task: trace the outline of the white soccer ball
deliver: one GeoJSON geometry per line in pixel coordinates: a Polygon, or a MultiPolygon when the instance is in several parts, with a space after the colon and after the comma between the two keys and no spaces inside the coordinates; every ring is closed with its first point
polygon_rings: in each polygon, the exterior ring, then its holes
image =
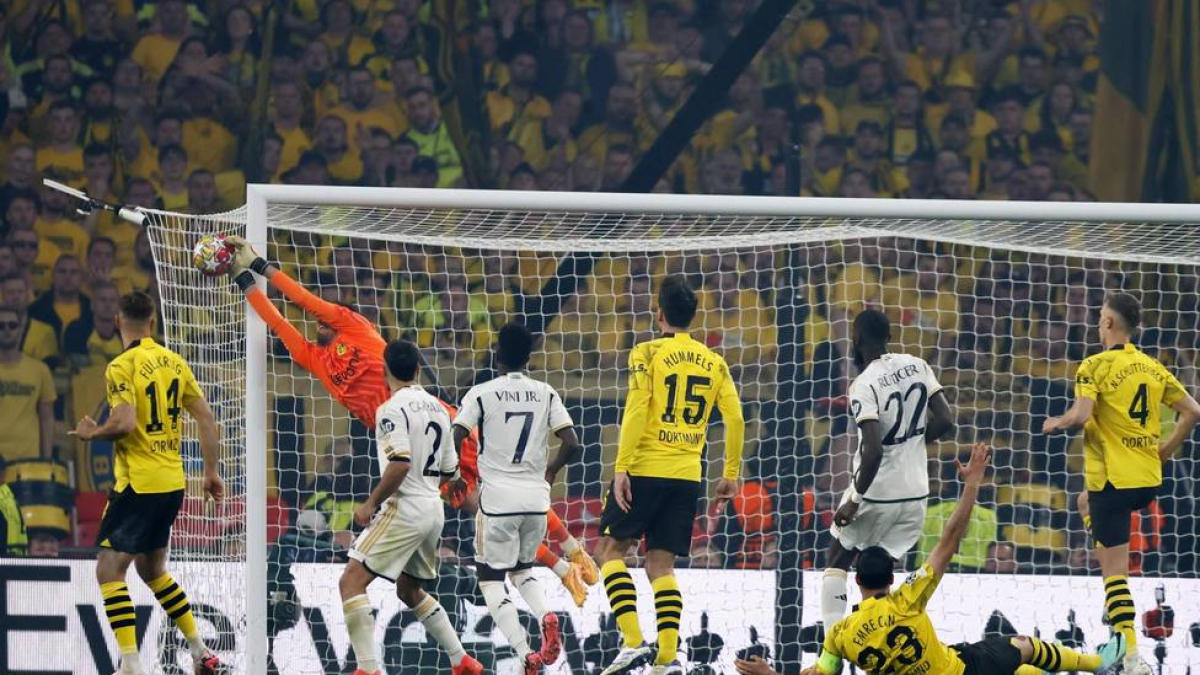
{"type": "Polygon", "coordinates": [[[193,247],[193,264],[203,275],[215,277],[226,274],[233,264],[235,251],[232,245],[228,243],[222,234],[202,236],[193,247]]]}

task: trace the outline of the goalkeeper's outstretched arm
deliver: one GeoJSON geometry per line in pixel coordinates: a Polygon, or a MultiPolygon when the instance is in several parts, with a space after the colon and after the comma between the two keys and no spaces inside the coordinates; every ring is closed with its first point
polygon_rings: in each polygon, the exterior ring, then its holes
{"type": "Polygon", "coordinates": [[[263,276],[289,300],[295,303],[322,322],[337,330],[351,327],[338,304],[326,301],[304,288],[301,284],[257,254],[250,245],[242,237],[230,236],[226,240],[235,247],[235,276],[239,279],[243,278],[242,273],[247,270],[263,276]]]}

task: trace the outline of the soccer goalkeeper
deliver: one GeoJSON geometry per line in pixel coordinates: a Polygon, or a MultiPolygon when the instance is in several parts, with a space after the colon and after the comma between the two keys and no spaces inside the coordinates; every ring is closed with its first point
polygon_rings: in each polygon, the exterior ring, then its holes
{"type": "MultiPolygon", "coordinates": [[[[375,429],[375,411],[392,396],[386,381],[383,354],[387,344],[374,325],[364,317],[347,307],[323,300],[263,258],[242,237],[230,236],[226,239],[237,250],[230,273],[250,304],[272,332],[280,337],[296,364],[316,376],[336,400],[369,429],[375,429]],[[317,341],[311,342],[281,314],[256,284],[255,274],[263,276],[289,300],[314,316],[318,322],[317,341]]],[[[589,586],[599,582],[599,570],[595,563],[567,530],[561,519],[552,510],[547,513],[549,535],[570,558],[570,563],[563,561],[544,544],[538,549],[537,560],[554,571],[579,607],[584,604],[589,586]]],[[[460,466],[465,482],[472,488],[478,484],[477,441],[470,439],[464,443],[460,466]]],[[[456,509],[466,504],[466,494],[447,492],[447,499],[456,509]]],[[[452,419],[456,410],[443,401],[452,419]]]]}

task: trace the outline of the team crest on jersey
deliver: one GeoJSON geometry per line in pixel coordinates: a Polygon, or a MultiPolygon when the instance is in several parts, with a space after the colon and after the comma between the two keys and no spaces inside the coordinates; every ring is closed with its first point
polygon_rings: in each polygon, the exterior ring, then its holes
{"type": "Polygon", "coordinates": [[[341,356],[345,355],[347,351],[347,346],[343,343],[337,343],[335,350],[337,355],[341,356]]]}
{"type": "Polygon", "coordinates": [[[381,418],[380,422],[380,426],[385,433],[389,433],[393,432],[395,428],[395,424],[391,420],[387,418],[381,418]]]}

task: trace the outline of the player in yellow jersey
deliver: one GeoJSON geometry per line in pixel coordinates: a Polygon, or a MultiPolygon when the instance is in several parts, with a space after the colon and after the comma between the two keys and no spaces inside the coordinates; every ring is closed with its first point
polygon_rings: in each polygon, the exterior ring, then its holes
{"type": "MultiPolygon", "coordinates": [[[[938,639],[926,608],[965,534],[992,451],[986,444],[975,444],[966,467],[956,461],[964,483],[962,495],[943,530],[942,537],[923,566],[908,577],[900,587],[892,592],[894,561],[887,549],[873,545],[858,554],[855,578],[864,599],[851,614],[834,624],[827,632],[818,662],[800,675],[834,675],[840,672],[843,660],[849,660],[870,675],[1031,675],[1040,671],[1078,671],[1099,672],[1109,670],[1121,657],[1120,642],[1110,642],[1097,654],[1085,654],[1032,637],[993,637],[975,643],[947,646],[938,639]]],[[[737,662],[739,672],[755,675],[769,670],[764,662],[737,662]]]]}
{"type": "Polygon", "coordinates": [[[709,419],[714,408],[720,409],[725,428],[725,467],[715,492],[719,502],[731,499],[738,490],[745,424],[738,392],[723,358],[687,335],[697,309],[697,296],[681,275],[664,278],[659,290],[657,323],[665,336],[634,346],[629,363],[630,378],[614,475],[601,518],[601,538],[595,550],[610,605],[623,637],[623,649],[602,675],[617,675],[654,661],[653,675],[681,675],[683,671],[677,658],[683,602],[673,571],[676,556],[688,556],[702,477],[701,456],[705,446],[709,419]],[[657,629],[657,647],[644,642],[638,621],[636,591],[623,557],[643,537],[646,543],[646,571],[654,591],[657,629]]]}
{"type": "Polygon", "coordinates": [[[1084,426],[1085,484],[1091,531],[1105,583],[1106,600],[1105,611],[1110,627],[1125,640],[1126,675],[1150,675],[1150,667],[1136,652],[1135,608],[1128,584],[1129,539],[1132,513],[1150,505],[1162,481],[1162,464],[1175,454],[1200,420],[1200,406],[1163,364],[1139,350],[1132,341],[1140,325],[1141,309],[1138,300],[1128,293],[1113,293],[1106,298],[1099,320],[1099,335],[1105,350],[1084,360],[1076,373],[1075,402],[1063,416],[1046,420],[1042,427],[1045,434],[1084,426]],[[1168,439],[1161,439],[1160,408],[1164,403],[1179,413],[1176,425],[1168,439]]]}
{"type": "Polygon", "coordinates": [[[73,433],[86,442],[95,439],[115,441],[115,481],[98,533],[97,577],[104,600],[107,617],[121,650],[120,674],[139,675],[143,672],[138,656],[135,613],[125,580],[130,563],[187,639],[196,675],[215,675],[220,665],[201,638],[186,595],[165,568],[171,528],[185,496],[185,475],[181,454],[181,410],[186,410],[197,422],[204,465],[203,489],[211,498],[220,499],[225,491],[218,469],[219,427],[188,364],[178,355],[153,341],[156,322],[156,304],[148,294],[139,291],[122,296],[116,321],[125,350],[110,363],[105,374],[110,415],[102,425],[85,415],[73,433]]]}

